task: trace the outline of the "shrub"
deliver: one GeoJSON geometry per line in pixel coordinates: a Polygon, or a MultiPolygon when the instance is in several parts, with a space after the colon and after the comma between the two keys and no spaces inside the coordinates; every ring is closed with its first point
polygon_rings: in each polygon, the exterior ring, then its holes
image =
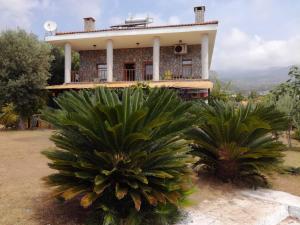
{"type": "Polygon", "coordinates": [[[13,104],[8,104],[5,106],[1,108],[2,114],[0,111],[0,124],[4,126],[6,128],[11,127],[15,127],[18,121],[19,116],[15,113],[13,104]]]}
{"type": "Polygon", "coordinates": [[[274,106],[254,105],[250,103],[245,106],[242,105],[236,106],[222,102],[213,102],[212,105],[201,104],[199,108],[199,116],[202,122],[199,123],[199,127],[192,129],[186,133],[194,142],[192,146],[193,149],[192,154],[200,158],[195,165],[195,167],[211,173],[218,178],[224,181],[241,182],[252,186],[263,185],[267,185],[267,181],[263,173],[277,167],[277,164],[281,162],[282,156],[282,144],[273,139],[269,132],[276,130],[284,129],[285,123],[285,115],[275,110],[274,106]]]}
{"type": "Polygon", "coordinates": [[[293,133],[292,138],[297,139],[295,140],[300,140],[300,130],[296,129],[294,132],[294,135],[293,133]]]}
{"type": "Polygon", "coordinates": [[[52,162],[48,165],[58,172],[45,178],[48,185],[55,187],[55,196],[60,196],[67,200],[74,198],[79,198],[82,206],[100,210],[103,219],[102,223],[106,225],[124,224],[128,225],[147,224],[167,224],[171,222],[170,215],[178,214],[178,207],[190,189],[189,177],[192,171],[188,166],[192,161],[186,139],[182,139],[181,134],[184,130],[191,126],[191,119],[186,114],[186,110],[190,108],[190,103],[184,103],[177,98],[175,93],[169,90],[154,89],[147,95],[140,89],[124,89],[120,98],[115,91],[101,88],[92,92],[82,91],[78,93],[68,92],[56,99],[59,109],[48,109],[43,112],[43,118],[55,126],[58,130],[51,138],[57,149],[43,152],[52,162]]]}

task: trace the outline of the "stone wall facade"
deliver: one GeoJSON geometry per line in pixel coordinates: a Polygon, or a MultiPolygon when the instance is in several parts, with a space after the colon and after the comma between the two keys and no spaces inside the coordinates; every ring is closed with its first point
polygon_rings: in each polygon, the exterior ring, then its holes
{"type": "MultiPolygon", "coordinates": [[[[175,77],[180,77],[182,74],[182,64],[183,60],[192,60],[192,77],[199,79],[201,78],[201,45],[188,45],[188,53],[183,55],[175,55],[173,46],[166,47],[162,46],[160,49],[160,79],[164,78],[166,73],[171,73],[175,77]]],[[[152,64],[153,47],[147,48],[118,49],[114,49],[114,54],[113,77],[114,81],[120,81],[124,80],[124,63],[134,63],[136,72],[135,79],[138,80],[142,80],[145,66],[145,64],[152,64]]],[[[92,50],[90,51],[80,51],[80,65],[79,76],[80,82],[92,82],[97,81],[98,77],[98,73],[97,68],[98,64],[106,64],[106,50],[92,50]]]]}

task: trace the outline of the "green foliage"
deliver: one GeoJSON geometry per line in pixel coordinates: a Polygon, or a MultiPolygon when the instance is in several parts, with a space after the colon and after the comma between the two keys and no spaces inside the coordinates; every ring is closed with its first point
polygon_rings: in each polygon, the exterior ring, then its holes
{"type": "Polygon", "coordinates": [[[249,99],[254,100],[258,98],[259,96],[257,92],[255,91],[251,91],[248,97],[249,99]]]}
{"type": "Polygon", "coordinates": [[[300,175],[300,167],[285,167],[284,170],[284,172],[292,175],[300,175]]]}
{"type": "Polygon", "coordinates": [[[55,196],[61,196],[67,200],[77,197],[81,199],[81,206],[86,207],[92,206],[103,213],[103,225],[110,225],[126,224],[130,225],[147,224],[150,220],[155,222],[149,224],[163,225],[168,223],[169,216],[178,210],[179,205],[186,195],[190,187],[189,178],[192,171],[188,166],[193,161],[189,153],[187,141],[183,139],[181,133],[192,125],[191,115],[187,115],[187,111],[192,104],[180,100],[173,91],[164,89],[153,89],[146,96],[141,88],[123,90],[120,97],[117,91],[101,88],[93,91],[67,92],[55,100],[61,109],[49,109],[43,112],[43,118],[57,128],[57,133],[53,135],[51,139],[56,145],[56,149],[42,153],[51,160],[49,166],[58,172],[45,178],[48,185],[56,187],[55,196]]]}
{"type": "Polygon", "coordinates": [[[217,78],[214,78],[214,85],[212,90],[211,91],[209,98],[210,100],[214,101],[218,100],[223,101],[228,101],[230,100],[230,96],[231,82],[223,83],[217,78]]]}
{"type": "Polygon", "coordinates": [[[15,113],[13,104],[9,104],[3,107],[2,108],[0,112],[0,124],[4,126],[6,128],[11,127],[15,127],[18,121],[18,115],[15,113]]]}
{"type": "Polygon", "coordinates": [[[48,71],[51,59],[49,46],[43,42],[39,41],[35,35],[26,33],[24,30],[18,30],[14,31],[10,30],[1,33],[0,36],[0,106],[6,104],[11,103],[14,105],[16,113],[22,117],[28,117],[37,112],[44,102],[44,88],[47,82],[48,76],[49,75],[48,71]]]}
{"type": "Polygon", "coordinates": [[[239,92],[236,94],[235,101],[238,102],[243,102],[241,101],[245,100],[245,98],[243,94],[239,92]]]}
{"type": "Polygon", "coordinates": [[[293,135],[292,136],[293,138],[300,141],[300,128],[297,127],[293,135]]]}
{"type": "Polygon", "coordinates": [[[263,173],[274,169],[281,162],[282,154],[282,144],[274,140],[270,134],[272,131],[285,129],[285,118],[284,114],[276,110],[274,106],[265,106],[261,104],[255,105],[251,103],[245,106],[241,105],[237,106],[222,102],[212,102],[212,105],[200,104],[198,117],[201,118],[198,127],[187,132],[187,135],[194,141],[192,154],[200,159],[194,166],[200,170],[204,170],[211,173],[218,178],[224,181],[241,182],[252,186],[265,185],[268,183],[263,173]]]}
{"type": "MultiPolygon", "coordinates": [[[[53,47],[51,50],[51,55],[52,55],[54,59],[51,63],[50,72],[51,75],[49,81],[48,79],[48,84],[51,85],[61,84],[64,83],[64,49],[60,47],[53,47]]],[[[72,52],[72,70],[74,71],[78,71],[79,69],[80,62],[79,55],[77,52],[72,52]]]]}
{"type": "Polygon", "coordinates": [[[295,138],[299,137],[297,133],[300,133],[300,71],[298,67],[292,66],[289,72],[290,79],[284,83],[281,84],[273,90],[271,92],[269,99],[268,99],[271,104],[275,104],[278,109],[283,112],[288,116],[288,136],[287,134],[288,139],[289,147],[291,147],[291,132],[294,127],[297,129],[294,135],[295,138]]]}

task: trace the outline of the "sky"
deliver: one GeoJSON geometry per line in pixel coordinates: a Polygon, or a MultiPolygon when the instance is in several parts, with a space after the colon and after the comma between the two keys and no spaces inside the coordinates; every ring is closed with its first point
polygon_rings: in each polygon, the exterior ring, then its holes
{"type": "Polygon", "coordinates": [[[140,17],[148,15],[154,19],[154,25],[189,23],[194,22],[193,6],[206,5],[205,20],[218,20],[219,24],[211,70],[259,70],[274,67],[284,67],[300,63],[300,0],[0,0],[0,30],[15,29],[19,27],[36,34],[42,40],[44,36],[43,23],[47,20],[54,20],[58,25],[58,31],[77,31],[83,29],[82,18],[91,16],[96,18],[96,28],[107,28],[111,25],[122,23],[129,15],[140,17]]]}

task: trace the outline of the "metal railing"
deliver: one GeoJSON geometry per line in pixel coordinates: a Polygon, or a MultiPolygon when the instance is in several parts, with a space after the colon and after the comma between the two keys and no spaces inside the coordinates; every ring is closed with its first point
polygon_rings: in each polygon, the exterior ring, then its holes
{"type": "MultiPolygon", "coordinates": [[[[147,71],[147,72],[143,69],[122,69],[118,74],[114,74],[114,81],[151,81],[153,80],[153,76],[152,71],[147,71]]],[[[194,74],[189,70],[185,71],[184,69],[181,73],[177,74],[170,72],[172,71],[167,71],[163,74],[160,76],[160,80],[201,80],[202,78],[200,74],[194,74]]],[[[72,74],[72,78],[71,81],[74,82],[90,82],[92,83],[107,82],[107,70],[103,69],[97,71],[97,74],[86,76],[83,78],[78,74],[72,74]]]]}
{"type": "Polygon", "coordinates": [[[141,69],[123,69],[121,76],[120,75],[121,81],[149,81],[153,80],[153,75],[149,73],[146,73],[145,70],[141,69]]]}

